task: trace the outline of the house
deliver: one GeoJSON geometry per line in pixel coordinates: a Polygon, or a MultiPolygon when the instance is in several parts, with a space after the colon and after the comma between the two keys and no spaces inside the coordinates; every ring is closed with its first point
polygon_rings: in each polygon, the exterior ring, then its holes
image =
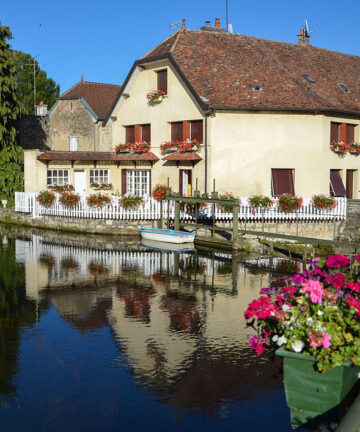
{"type": "MultiPolygon", "coordinates": [[[[312,46],[305,30],[300,31],[297,44],[280,42],[225,32],[217,18],[214,26],[205,26],[198,30],[189,30],[183,27],[143,57],[135,62],[102,125],[103,129],[111,129],[112,147],[130,142],[146,141],[151,143],[150,152],[140,154],[107,152],[106,179],[114,183],[119,192],[125,193],[148,194],[155,183],[168,184],[177,192],[183,195],[191,194],[194,189],[209,192],[214,188],[220,192],[234,192],[242,197],[256,194],[279,195],[288,191],[306,197],[320,193],[359,198],[359,155],[349,153],[339,155],[330,150],[330,142],[337,141],[350,143],[359,141],[360,114],[360,58],[312,46]],[[167,152],[160,147],[170,141],[196,140],[203,143],[200,150],[167,152]],[[165,94],[161,101],[148,101],[146,95],[153,90],[160,90],[165,94]]],[[[91,179],[86,173],[88,191],[91,179]]],[[[36,163],[45,160],[46,156],[42,155],[36,163]]],[[[98,155],[99,161],[106,157],[98,155]]]]}

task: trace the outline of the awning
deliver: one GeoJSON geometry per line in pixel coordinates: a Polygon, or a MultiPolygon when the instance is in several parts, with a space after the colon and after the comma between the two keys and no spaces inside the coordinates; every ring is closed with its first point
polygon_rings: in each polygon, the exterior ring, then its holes
{"type": "Polygon", "coordinates": [[[126,153],[104,152],[82,152],[70,151],[66,152],[60,151],[50,151],[42,153],[37,159],[41,161],[51,161],[55,160],[60,161],[115,161],[115,162],[122,161],[148,161],[152,162],[160,160],[155,154],[151,152],[143,153],[126,153]]]}
{"type": "Polygon", "coordinates": [[[200,156],[195,152],[181,152],[177,151],[172,153],[171,153],[163,158],[163,160],[172,161],[198,161],[202,160],[202,157],[200,156]]]}

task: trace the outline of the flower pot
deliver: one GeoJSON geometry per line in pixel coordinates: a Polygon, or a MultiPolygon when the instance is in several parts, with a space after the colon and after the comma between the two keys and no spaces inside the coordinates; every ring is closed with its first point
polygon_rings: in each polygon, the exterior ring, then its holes
{"type": "Polygon", "coordinates": [[[284,374],[284,380],[285,392],[288,406],[293,409],[308,411],[319,414],[324,413],[339,405],[357,382],[360,368],[353,365],[350,359],[341,365],[323,373],[318,372],[315,368],[315,358],[311,356],[299,353],[291,352],[282,347],[276,351],[277,356],[283,356],[284,374]]]}
{"type": "Polygon", "coordinates": [[[176,152],[178,150],[177,147],[170,147],[165,150],[167,152],[176,152]]]}
{"type": "Polygon", "coordinates": [[[359,155],[360,153],[360,151],[356,150],[350,150],[350,154],[355,155],[359,155]]]}
{"type": "Polygon", "coordinates": [[[163,96],[160,96],[157,98],[150,101],[154,103],[158,103],[162,102],[163,98],[163,96]]]}

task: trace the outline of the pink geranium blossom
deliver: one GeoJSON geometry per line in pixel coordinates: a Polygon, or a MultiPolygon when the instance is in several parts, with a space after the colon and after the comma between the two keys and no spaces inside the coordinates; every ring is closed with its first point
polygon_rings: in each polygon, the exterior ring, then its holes
{"type": "Polygon", "coordinates": [[[264,351],[265,347],[265,341],[260,339],[258,336],[253,336],[249,341],[251,349],[255,350],[258,355],[259,355],[264,351]]]}
{"type": "Polygon", "coordinates": [[[323,284],[317,281],[311,280],[310,280],[305,283],[304,283],[302,288],[303,292],[309,292],[310,294],[310,298],[313,303],[319,303],[319,305],[322,301],[322,297],[324,292],[323,288],[323,284]]]}
{"type": "Polygon", "coordinates": [[[326,349],[330,347],[331,345],[331,343],[329,341],[331,340],[331,336],[327,333],[323,331],[322,330],[322,335],[323,337],[321,342],[323,347],[326,349]]]}
{"type": "Polygon", "coordinates": [[[272,304],[271,299],[267,297],[261,296],[260,298],[250,303],[244,315],[245,319],[249,319],[254,316],[258,317],[259,319],[263,319],[268,318],[271,314],[276,308],[275,305],[272,304]]]}
{"type": "Polygon", "coordinates": [[[334,268],[345,267],[349,266],[350,262],[350,259],[343,255],[336,254],[334,255],[330,255],[327,260],[326,265],[329,268],[334,268]]]}

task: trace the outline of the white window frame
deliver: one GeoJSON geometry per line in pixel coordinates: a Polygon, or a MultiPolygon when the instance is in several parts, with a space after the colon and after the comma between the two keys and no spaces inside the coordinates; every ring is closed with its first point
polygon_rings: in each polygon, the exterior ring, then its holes
{"type": "Polygon", "coordinates": [[[78,136],[69,136],[69,151],[78,151],[78,136]]]}
{"type": "Polygon", "coordinates": [[[126,193],[129,194],[141,196],[150,196],[150,170],[126,170],[126,193]]]}
{"type": "Polygon", "coordinates": [[[95,183],[101,184],[104,183],[110,183],[110,169],[97,168],[95,169],[90,169],[90,184],[95,183]]]}
{"type": "Polygon", "coordinates": [[[70,176],[69,169],[48,169],[47,172],[47,184],[48,186],[57,185],[70,184],[70,176]]]}

